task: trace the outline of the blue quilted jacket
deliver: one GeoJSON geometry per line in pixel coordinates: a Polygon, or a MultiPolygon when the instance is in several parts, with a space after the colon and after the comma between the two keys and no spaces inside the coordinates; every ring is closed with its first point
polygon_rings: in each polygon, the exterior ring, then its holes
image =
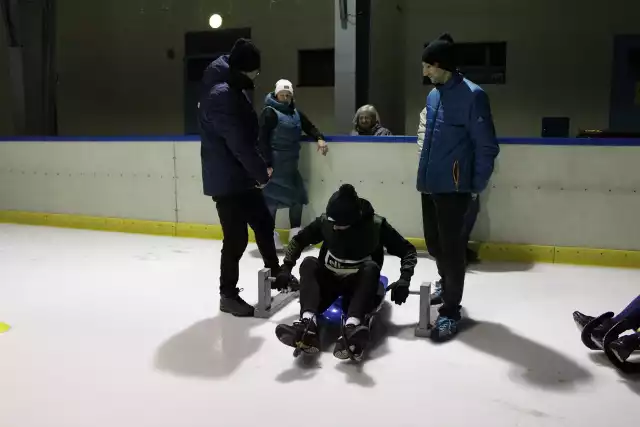
{"type": "Polygon", "coordinates": [[[496,136],[488,96],[480,87],[456,72],[448,82],[433,89],[427,96],[425,137],[421,152],[417,180],[417,190],[423,193],[432,194],[452,193],[456,192],[479,193],[485,189],[493,172],[495,159],[500,151],[496,136]]]}

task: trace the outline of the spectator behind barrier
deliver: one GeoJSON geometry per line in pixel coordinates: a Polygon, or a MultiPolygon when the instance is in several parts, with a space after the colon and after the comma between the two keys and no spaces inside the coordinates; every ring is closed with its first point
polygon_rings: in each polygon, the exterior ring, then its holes
{"type": "Polygon", "coordinates": [[[389,136],[393,134],[388,129],[381,126],[380,117],[376,109],[373,105],[368,104],[359,108],[356,113],[353,120],[354,129],[350,135],[371,136],[389,136]]]}
{"type": "MultiPolygon", "coordinates": [[[[259,144],[269,164],[273,169],[273,173],[269,182],[263,191],[269,210],[275,221],[276,213],[279,208],[289,208],[289,216],[291,229],[289,239],[299,232],[301,227],[303,206],[308,204],[308,195],[298,168],[298,164],[301,146],[300,142],[303,132],[317,140],[317,150],[326,156],[328,148],[323,136],[303,112],[296,108],[294,100],[294,90],[293,85],[290,81],[282,79],[276,83],[275,90],[266,95],[265,106],[260,117],[260,123],[259,144]]],[[[282,250],[283,246],[277,231],[274,231],[274,239],[277,249],[282,250]]]]}

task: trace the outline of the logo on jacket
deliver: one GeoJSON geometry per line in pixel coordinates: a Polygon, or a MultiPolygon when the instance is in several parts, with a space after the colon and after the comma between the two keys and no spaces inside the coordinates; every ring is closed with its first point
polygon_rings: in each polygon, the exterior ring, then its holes
{"type": "Polygon", "coordinates": [[[328,250],[325,257],[325,267],[335,274],[339,276],[348,276],[357,273],[364,262],[371,260],[372,256],[368,256],[359,260],[353,260],[341,259],[336,257],[328,250]]]}

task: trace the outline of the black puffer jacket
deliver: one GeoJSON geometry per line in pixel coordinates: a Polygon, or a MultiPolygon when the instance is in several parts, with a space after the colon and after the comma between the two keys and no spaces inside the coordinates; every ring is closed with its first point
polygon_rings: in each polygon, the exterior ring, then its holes
{"type": "Polygon", "coordinates": [[[401,258],[400,276],[409,281],[413,275],[417,260],[417,253],[415,247],[394,229],[385,218],[376,214],[370,202],[365,199],[359,198],[362,208],[362,219],[356,224],[345,230],[334,230],[332,222],[328,220],[326,214],[321,215],[294,237],[287,248],[283,264],[289,268],[293,268],[305,248],[322,242],[319,258],[320,263],[337,275],[343,276],[355,273],[360,264],[371,259],[382,268],[384,260],[384,248],[391,255],[401,258]]]}

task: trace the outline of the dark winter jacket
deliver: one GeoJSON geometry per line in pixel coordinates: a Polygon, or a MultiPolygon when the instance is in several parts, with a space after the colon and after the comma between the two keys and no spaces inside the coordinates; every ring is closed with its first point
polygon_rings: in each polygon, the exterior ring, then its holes
{"type": "Polygon", "coordinates": [[[230,70],[228,62],[228,55],[224,55],[213,61],[205,71],[203,79],[203,92],[199,101],[198,117],[201,139],[202,176],[205,195],[217,197],[238,193],[255,188],[257,184],[264,184],[268,182],[267,166],[258,149],[258,117],[245,91],[253,88],[253,82],[244,74],[230,70]]]}
{"type": "Polygon", "coordinates": [[[353,133],[354,135],[367,136],[391,136],[392,134],[390,130],[384,127],[379,124],[377,124],[369,130],[365,130],[361,129],[357,126],[353,133]]]}
{"type": "Polygon", "coordinates": [[[403,237],[382,217],[376,214],[370,202],[360,198],[362,214],[362,219],[356,224],[345,230],[334,230],[332,222],[328,220],[326,214],[322,215],[300,231],[291,241],[287,248],[283,264],[285,268],[292,269],[305,248],[323,242],[318,259],[323,266],[338,276],[343,276],[356,273],[361,264],[369,260],[373,261],[382,268],[384,260],[384,248],[391,255],[401,258],[400,277],[408,281],[412,278],[417,261],[417,255],[415,247],[403,237]]]}
{"type": "Polygon", "coordinates": [[[499,147],[495,132],[488,96],[479,86],[455,73],[448,82],[433,89],[427,96],[425,136],[420,158],[417,181],[417,188],[419,192],[432,194],[457,192],[480,193],[485,189],[494,170],[494,162],[499,152],[499,147]]]}
{"type": "MultiPolygon", "coordinates": [[[[269,93],[265,98],[265,107],[260,116],[260,126],[259,145],[267,163],[271,168],[272,164],[272,153],[274,149],[277,149],[278,141],[275,141],[275,148],[273,139],[278,127],[282,121],[282,115],[289,116],[293,119],[297,120],[296,116],[299,116],[300,130],[297,135],[297,141],[299,142],[303,132],[317,141],[325,138],[323,135],[303,112],[297,109],[294,102],[288,105],[278,102],[273,93],[269,93]]],[[[291,140],[291,137],[286,138],[291,140]]]]}

